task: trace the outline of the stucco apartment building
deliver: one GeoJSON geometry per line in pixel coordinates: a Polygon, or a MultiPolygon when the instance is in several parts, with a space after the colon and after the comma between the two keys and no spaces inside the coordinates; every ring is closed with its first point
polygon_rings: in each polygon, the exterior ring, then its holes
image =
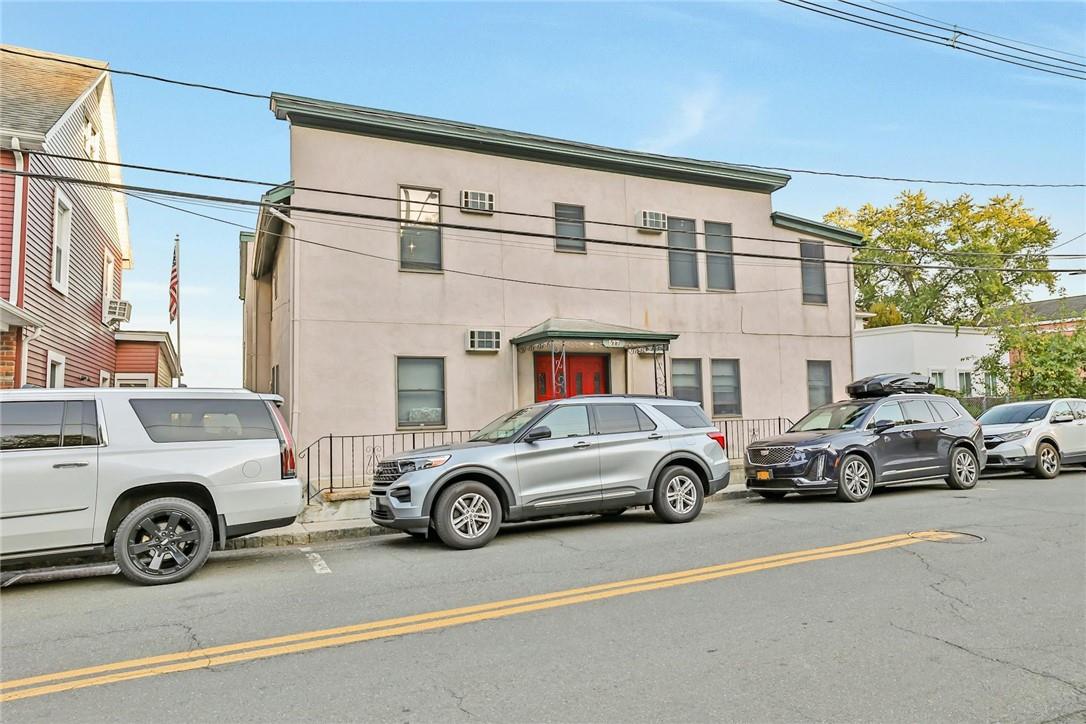
{"type": "Polygon", "coordinates": [[[859,235],[773,210],[772,194],[790,181],[788,175],[719,163],[628,151],[443,120],[274,93],[270,109],[290,126],[291,182],[268,192],[254,232],[241,234],[240,296],[244,299],[245,386],[283,395],[295,435],[303,445],[322,435],[476,429],[503,411],[535,401],[596,392],[664,393],[697,400],[716,418],[800,417],[813,405],[842,396],[852,370],[853,282],[848,261],[859,235]]]}
{"type": "Polygon", "coordinates": [[[0,151],[0,188],[0,389],[32,385],[44,387],[116,386],[170,386],[179,369],[168,333],[119,331],[119,325],[129,319],[131,308],[121,295],[123,273],[132,263],[125,195],[73,182],[18,175],[24,173],[120,183],[120,168],[93,162],[120,161],[112,86],[105,62],[4,45],[0,49],[0,151]],[[44,153],[76,158],[58,159],[44,153]]]}

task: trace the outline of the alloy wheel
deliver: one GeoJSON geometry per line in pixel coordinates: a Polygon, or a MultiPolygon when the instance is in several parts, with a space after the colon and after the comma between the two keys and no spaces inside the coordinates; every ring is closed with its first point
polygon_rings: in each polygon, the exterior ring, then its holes
{"type": "Polygon", "coordinates": [[[977,474],[977,467],[975,459],[969,452],[962,450],[955,456],[954,465],[955,473],[959,483],[965,486],[970,486],[976,482],[977,474]]]}
{"type": "Polygon", "coordinates": [[[1058,468],[1058,459],[1056,451],[1048,445],[1042,448],[1040,455],[1042,467],[1046,474],[1050,475],[1054,475],[1058,468]]]}
{"type": "Polygon", "coordinates": [[[669,481],[665,493],[668,504],[677,514],[685,514],[694,508],[697,502],[697,491],[695,482],[685,475],[677,475],[669,481]]]}
{"type": "Polygon", "coordinates": [[[154,512],[141,520],[133,529],[126,546],[129,558],[138,569],[150,575],[162,576],[173,574],[189,565],[200,545],[201,535],[196,522],[183,511],[166,509],[154,512]]]}
{"type": "Polygon", "coordinates": [[[483,496],[476,493],[466,493],[457,499],[450,508],[450,516],[452,527],[462,536],[469,539],[477,538],[484,534],[490,526],[492,518],[492,510],[489,502],[483,496]]]}
{"type": "Polygon", "coordinates": [[[856,497],[861,497],[866,495],[871,485],[871,477],[869,469],[864,463],[859,460],[852,460],[847,463],[844,472],[844,479],[845,485],[849,492],[856,497]]]}

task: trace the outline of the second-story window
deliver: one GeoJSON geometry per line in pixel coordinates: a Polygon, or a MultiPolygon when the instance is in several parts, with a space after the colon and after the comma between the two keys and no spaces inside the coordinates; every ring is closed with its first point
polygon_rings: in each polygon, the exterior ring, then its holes
{"type": "MultiPolygon", "coordinates": [[[[707,285],[708,290],[727,291],[735,291],[734,262],[731,255],[706,253],[707,285]]],[[[707,222],[705,224],[706,252],[732,252],[732,227],[730,223],[707,222]]]]}
{"type": "Polygon", "coordinates": [[[670,287],[695,289],[699,288],[696,246],[695,221],[691,219],[678,218],[669,216],[667,220],[667,226],[669,274],[669,283],[670,287]]]}
{"type": "Polygon", "coordinates": [[[824,255],[824,247],[822,243],[810,241],[801,241],[800,246],[802,286],[802,297],[803,303],[814,304],[827,304],[827,291],[824,255]]]}
{"type": "Polygon", "coordinates": [[[51,281],[54,288],[63,294],[67,294],[70,266],[70,253],[72,226],[72,204],[59,188],[55,190],[54,205],[53,244],[51,266],[51,281]]]}
{"type": "Polygon", "coordinates": [[[440,194],[438,190],[407,187],[400,187],[400,266],[402,270],[440,271],[442,267],[442,251],[441,228],[435,225],[440,223],[440,194]]]}
{"type": "Polygon", "coordinates": [[[584,252],[586,248],[585,239],[585,219],[583,206],[556,203],[554,207],[555,223],[555,250],[584,252]]]}

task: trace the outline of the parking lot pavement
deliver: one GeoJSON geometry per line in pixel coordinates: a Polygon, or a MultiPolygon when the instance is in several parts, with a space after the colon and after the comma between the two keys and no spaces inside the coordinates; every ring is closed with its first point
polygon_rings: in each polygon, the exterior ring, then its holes
{"type": "Polygon", "coordinates": [[[585,518],[511,526],[484,550],[458,552],[400,535],[308,546],[222,552],[188,582],[140,589],[116,576],[11,587],[2,593],[3,714],[6,721],[86,721],[132,719],[134,711],[193,721],[285,720],[480,721],[708,721],[1046,721],[1086,713],[1086,529],[1086,474],[1077,471],[1052,481],[1000,476],[963,493],[934,482],[881,491],[860,505],[826,499],[733,500],[707,506],[698,522],[669,526],[640,511],[611,522],[585,518]],[[934,529],[971,534],[917,539],[903,534],[934,529]]]}

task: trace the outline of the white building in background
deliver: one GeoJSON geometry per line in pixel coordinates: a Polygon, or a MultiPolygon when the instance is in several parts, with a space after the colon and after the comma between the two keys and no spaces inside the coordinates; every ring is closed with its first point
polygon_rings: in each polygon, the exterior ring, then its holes
{"type": "Polygon", "coordinates": [[[995,382],[974,369],[977,360],[988,353],[996,339],[984,328],[918,324],[907,324],[854,331],[854,374],[856,378],[886,372],[910,372],[930,375],[937,387],[958,391],[960,394],[977,396],[996,393],[995,382]]]}

